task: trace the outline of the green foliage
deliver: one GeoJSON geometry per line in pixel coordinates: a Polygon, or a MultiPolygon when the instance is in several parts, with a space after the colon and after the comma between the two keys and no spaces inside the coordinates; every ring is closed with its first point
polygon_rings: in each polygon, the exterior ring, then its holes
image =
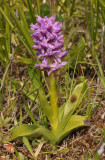
{"type": "Polygon", "coordinates": [[[99,0],[101,4],[105,7],[105,1],[103,0],[99,0]]]}
{"type": "Polygon", "coordinates": [[[26,136],[31,139],[34,138],[40,137],[42,135],[47,139],[48,139],[52,142],[50,143],[54,143],[56,141],[56,137],[52,134],[52,132],[45,128],[37,124],[38,125],[32,125],[30,124],[26,125],[28,124],[25,124],[21,125],[15,128],[15,129],[12,135],[11,140],[13,140],[19,138],[26,137],[26,136]]]}
{"type": "Polygon", "coordinates": [[[30,68],[29,67],[28,73],[31,80],[32,80],[33,88],[35,90],[39,89],[41,87],[40,76],[40,71],[39,73],[38,69],[34,68],[33,70],[30,68]]]}
{"type": "Polygon", "coordinates": [[[27,148],[32,155],[33,157],[34,155],[34,153],[32,149],[28,139],[26,137],[22,137],[24,138],[22,139],[24,144],[25,144],[27,148]]]}
{"type": "Polygon", "coordinates": [[[85,117],[79,116],[80,115],[75,115],[71,116],[71,119],[69,115],[68,115],[60,122],[63,124],[58,125],[58,126],[57,130],[53,133],[47,129],[41,126],[37,125],[32,125],[30,124],[26,125],[24,124],[17,127],[15,129],[12,135],[11,140],[17,139],[21,138],[25,136],[26,138],[26,136],[30,139],[40,137],[41,135],[48,139],[49,140],[51,141],[49,142],[53,144],[58,143],[64,138],[74,129],[81,127],[86,126],[85,121],[85,117]],[[68,120],[67,124],[65,123],[66,121],[66,117],[68,120]],[[64,125],[65,124],[67,125],[64,125]]]}
{"type": "Polygon", "coordinates": [[[24,98],[23,101],[24,99],[24,103],[26,107],[26,109],[30,117],[34,124],[38,124],[37,123],[35,120],[33,115],[30,110],[26,101],[25,100],[24,98]]]}
{"type": "Polygon", "coordinates": [[[50,17],[51,14],[50,11],[49,5],[47,3],[43,3],[45,4],[42,4],[41,9],[41,17],[48,16],[46,17],[50,17]]]}
{"type": "Polygon", "coordinates": [[[97,56],[96,57],[96,61],[98,65],[99,69],[99,73],[97,72],[102,84],[103,84],[104,89],[105,87],[105,78],[101,65],[97,56]]]}
{"type": "Polygon", "coordinates": [[[56,120],[53,113],[52,109],[47,101],[45,94],[42,88],[39,90],[39,94],[40,104],[46,116],[50,122],[52,127],[54,127],[56,124],[56,120]]]}
{"type": "Polygon", "coordinates": [[[97,150],[94,152],[94,159],[96,160],[100,160],[97,150]]]}
{"type": "Polygon", "coordinates": [[[82,84],[77,85],[74,89],[71,95],[68,99],[68,100],[65,105],[64,112],[64,116],[66,116],[69,112],[69,114],[74,111],[75,111],[77,106],[78,106],[81,101],[81,97],[82,99],[81,94],[81,93],[83,90],[84,83],[80,83],[82,84]]]}
{"type": "Polygon", "coordinates": [[[69,53],[68,52],[69,64],[71,68],[74,68],[75,64],[78,63],[78,62],[83,60],[86,55],[85,50],[84,52],[85,45],[85,41],[83,37],[81,37],[78,43],[77,44],[77,45],[74,44],[71,49],[69,53]]]}
{"type": "MultiPolygon", "coordinates": [[[[83,90],[84,83],[80,83],[82,84],[77,85],[74,89],[71,96],[70,97],[67,102],[68,103],[65,103],[63,107],[60,107],[63,109],[59,109],[59,115],[58,117],[59,121],[58,126],[56,120],[56,119],[53,113],[54,113],[50,105],[51,104],[48,104],[44,91],[41,88],[39,91],[39,95],[41,106],[42,107],[45,114],[50,122],[52,129],[52,133],[51,131],[36,124],[36,121],[34,124],[36,125],[27,125],[23,124],[19,126],[14,129],[12,137],[12,140],[25,136],[30,137],[36,137],[42,135],[50,140],[50,142],[54,144],[57,143],[58,143],[65,137],[73,130],[80,127],[85,126],[86,126],[85,122],[86,118],[82,116],[78,115],[73,115],[74,111],[76,110],[77,104],[79,105],[80,101],[81,103],[82,98],[80,98],[83,90]],[[61,110],[61,114],[60,112],[61,110]],[[61,120],[60,118],[61,116],[61,120]]],[[[29,110],[27,105],[25,101],[24,101],[26,105],[27,110],[33,122],[33,117],[29,110]]]]}
{"type": "Polygon", "coordinates": [[[105,126],[103,129],[104,141],[105,143],[105,126]]]}
{"type": "MultiPolygon", "coordinates": [[[[92,66],[95,72],[98,76],[104,88],[105,88],[105,78],[99,58],[100,56],[102,44],[102,40],[101,31],[104,24],[105,26],[105,4],[104,0],[87,0],[83,1],[75,0],[56,0],[53,7],[51,1],[37,0],[35,1],[29,0],[1,0],[0,3],[0,84],[4,83],[0,94],[0,106],[1,116],[0,120],[1,136],[0,141],[4,142],[5,138],[7,144],[9,135],[13,132],[12,136],[12,140],[21,138],[29,151],[33,155],[32,149],[28,139],[34,139],[42,136],[53,144],[59,143],[74,130],[88,125],[84,121],[92,117],[100,105],[105,96],[105,92],[96,105],[95,104],[99,93],[100,85],[93,101],[92,97],[92,85],[88,87],[86,85],[84,76],[82,82],[75,86],[79,78],[75,79],[75,72],[78,67],[78,64],[83,64],[88,72],[87,66],[92,66]],[[53,12],[56,18],[56,19],[62,23],[64,36],[64,46],[68,51],[68,56],[64,59],[68,61],[67,72],[64,76],[65,78],[63,84],[58,84],[61,83],[58,79],[56,84],[59,93],[51,101],[51,96],[48,78],[41,75],[41,72],[37,69],[32,67],[36,64],[36,60],[34,56],[36,53],[32,48],[33,42],[31,36],[30,25],[31,23],[36,24],[36,16],[39,15],[42,17],[52,15],[53,12]],[[46,128],[40,125],[41,119],[37,123],[34,113],[30,111],[33,108],[34,104],[40,105],[39,109],[43,114],[45,122],[49,121],[46,128]],[[60,91],[63,95],[63,99],[68,100],[59,107],[53,104],[54,99],[58,100],[60,91]],[[23,124],[23,120],[28,121],[25,118],[23,110],[23,102],[25,106],[25,113],[27,112],[31,122],[28,124],[23,124]],[[17,116],[17,111],[14,120],[12,120],[13,116],[13,112],[15,112],[15,108],[19,108],[20,105],[19,114],[19,119],[17,116]],[[19,64],[24,68],[25,72],[19,75],[20,71],[19,64]],[[73,79],[69,74],[70,67],[73,71],[73,79]],[[89,87],[91,88],[91,94],[87,97],[87,92],[89,87]],[[14,125],[9,133],[9,128],[11,125],[11,120],[14,125]],[[8,129],[7,133],[3,133],[4,128],[8,129]],[[89,99],[88,104],[85,106],[85,101],[89,99]],[[51,127],[48,131],[49,122],[50,122],[51,127]],[[3,76],[7,68],[6,76],[3,76]],[[39,104],[38,100],[39,95],[40,104],[39,104]],[[31,101],[31,107],[28,106],[31,101]],[[88,57],[91,57],[91,62],[88,57]],[[13,69],[15,73],[12,73],[13,69]],[[92,100],[93,104],[90,104],[92,100]]],[[[21,153],[15,152],[18,159],[28,159],[21,153]]],[[[99,157],[96,150],[93,156],[96,160],[100,158],[99,157]]],[[[84,159],[90,159],[92,157],[88,152],[84,159]]],[[[105,134],[105,128],[104,130],[104,136],[105,134]]]]}
{"type": "Polygon", "coordinates": [[[72,116],[69,114],[67,114],[60,122],[58,125],[58,126],[55,132],[55,136],[57,137],[57,143],[61,142],[61,140],[62,140],[75,129],[79,128],[80,127],[86,126],[85,122],[86,118],[82,116],[76,115],[72,115],[72,116]]]}
{"type": "Polygon", "coordinates": [[[90,1],[90,10],[89,14],[90,14],[88,17],[88,5],[89,1],[84,0],[86,1],[85,2],[86,16],[88,25],[91,37],[93,42],[95,43],[96,39],[98,25],[99,13],[99,0],[96,1],[96,5],[95,2],[92,0],[90,1]],[[95,18],[94,11],[94,6],[96,10],[96,16],[95,18]],[[96,19],[96,23],[95,21],[96,19]]]}

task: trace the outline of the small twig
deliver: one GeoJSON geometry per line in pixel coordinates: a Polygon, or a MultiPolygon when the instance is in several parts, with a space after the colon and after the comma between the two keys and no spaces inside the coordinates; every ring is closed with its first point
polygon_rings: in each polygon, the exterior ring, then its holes
{"type": "Polygon", "coordinates": [[[9,68],[13,60],[13,57],[11,57],[9,64],[8,64],[4,74],[1,82],[0,91],[1,91],[4,84],[5,78],[9,68]]]}
{"type": "Polygon", "coordinates": [[[36,148],[35,157],[37,157],[38,156],[44,143],[45,142],[41,142],[38,146],[37,150],[36,148]]]}

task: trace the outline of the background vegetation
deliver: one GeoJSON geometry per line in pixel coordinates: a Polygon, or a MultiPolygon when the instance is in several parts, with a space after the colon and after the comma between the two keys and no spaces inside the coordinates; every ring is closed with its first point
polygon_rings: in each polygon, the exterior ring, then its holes
{"type": "MultiPolygon", "coordinates": [[[[35,24],[37,15],[42,17],[46,16],[50,17],[52,15],[56,17],[56,20],[61,22],[63,27],[64,39],[64,46],[68,53],[65,59],[68,63],[64,69],[65,73],[63,77],[60,78],[59,84],[61,87],[59,94],[60,98],[59,101],[59,105],[67,100],[69,92],[73,89],[76,84],[87,79],[89,85],[88,88],[87,104],[85,100],[79,109],[78,107],[77,112],[88,117],[88,119],[90,122],[92,117],[94,123],[94,119],[97,121],[95,113],[97,112],[100,107],[105,95],[105,78],[104,74],[105,48],[105,1],[103,0],[31,0],[1,0],[0,3],[0,86],[0,115],[1,113],[0,122],[0,146],[1,148],[0,155],[2,158],[15,159],[33,159],[33,153],[35,149],[39,147],[39,152],[38,149],[35,153],[35,156],[39,155],[39,160],[40,158],[45,159],[46,156],[54,157],[54,153],[58,151],[58,155],[57,158],[62,159],[67,157],[68,155],[64,156],[63,152],[69,152],[68,147],[62,148],[64,144],[60,146],[62,147],[60,151],[58,147],[53,148],[46,142],[47,149],[43,151],[40,155],[39,154],[40,150],[45,142],[43,139],[39,140],[35,140],[30,143],[25,138],[23,142],[24,146],[21,141],[19,141],[12,143],[9,142],[11,133],[16,125],[24,123],[34,123],[36,119],[40,124],[41,124],[47,127],[48,125],[46,118],[42,111],[39,107],[38,95],[37,91],[40,86],[40,81],[39,77],[40,71],[33,67],[36,62],[35,56],[35,52],[32,48],[33,42],[31,35],[30,24],[35,24]],[[8,149],[11,145],[14,152],[8,149]],[[96,88],[94,89],[93,85],[96,80],[95,86],[96,88]],[[25,149],[24,144],[26,146],[27,152],[25,149]],[[100,90],[102,91],[100,97],[100,90]]],[[[92,158],[99,159],[99,153],[95,150],[99,148],[93,148],[93,151],[85,150],[82,155],[82,158],[78,153],[78,156],[71,154],[73,156],[70,158],[84,159],[91,157],[92,158]]],[[[102,123],[100,135],[98,142],[104,137],[105,133],[105,122],[103,119],[102,123]]],[[[103,105],[103,115],[105,111],[105,106],[103,105]]],[[[101,158],[105,159],[105,155],[101,158]]]]}

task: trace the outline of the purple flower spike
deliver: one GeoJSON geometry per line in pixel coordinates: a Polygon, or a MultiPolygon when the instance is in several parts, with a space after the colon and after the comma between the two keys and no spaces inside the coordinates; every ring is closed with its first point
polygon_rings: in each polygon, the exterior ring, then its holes
{"type": "Polygon", "coordinates": [[[53,16],[49,18],[46,17],[42,18],[39,16],[37,16],[37,23],[34,25],[30,25],[31,29],[32,30],[34,31],[32,35],[33,41],[36,44],[32,46],[34,50],[38,51],[36,56],[38,61],[40,61],[40,63],[38,63],[33,67],[40,67],[40,69],[47,70],[48,70],[48,76],[51,72],[55,72],[61,68],[64,68],[62,67],[68,63],[66,62],[62,62],[62,58],[67,55],[67,51],[64,50],[63,45],[64,40],[63,39],[64,34],[61,34],[62,26],[60,22],[55,22],[55,18],[53,16]]]}

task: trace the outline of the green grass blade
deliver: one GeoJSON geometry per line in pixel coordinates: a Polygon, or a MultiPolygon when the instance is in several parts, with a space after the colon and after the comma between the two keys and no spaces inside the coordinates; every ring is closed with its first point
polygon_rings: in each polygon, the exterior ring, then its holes
{"type": "Polygon", "coordinates": [[[96,55],[96,59],[99,69],[100,73],[100,77],[99,77],[102,83],[104,88],[105,88],[105,79],[103,71],[101,65],[97,56],[96,55]]]}
{"type": "Polygon", "coordinates": [[[91,32],[90,22],[88,14],[88,6],[87,8],[88,4],[88,2],[89,1],[85,0],[85,12],[87,23],[91,37],[92,35],[92,30],[91,32]]]}
{"type": "Polygon", "coordinates": [[[100,158],[98,154],[97,150],[95,150],[94,155],[94,160],[100,160],[100,158]]]}
{"type": "Polygon", "coordinates": [[[99,16],[99,0],[97,0],[96,5],[96,23],[94,35],[94,41],[96,41],[96,37],[98,28],[99,16]]]}
{"type": "Polygon", "coordinates": [[[91,0],[91,1],[90,5],[91,3],[90,12],[91,25],[91,38],[94,39],[93,36],[94,38],[94,17],[93,4],[93,0],[91,0]]]}
{"type": "Polygon", "coordinates": [[[37,122],[35,121],[35,117],[34,119],[32,112],[31,114],[31,110],[30,110],[28,105],[25,99],[23,98],[25,106],[26,106],[26,109],[30,117],[34,124],[37,124],[37,122]]]}
{"type": "Polygon", "coordinates": [[[92,116],[92,114],[93,114],[94,114],[96,110],[97,110],[98,107],[96,107],[93,109],[93,108],[95,105],[96,100],[99,94],[100,89],[100,85],[99,88],[97,90],[96,95],[93,101],[93,103],[89,110],[87,117],[90,118],[88,117],[92,116]],[[94,111],[94,113],[93,112],[92,110],[95,110],[94,111]],[[91,113],[92,111],[92,113],[91,115],[91,113]]]}
{"type": "Polygon", "coordinates": [[[28,139],[26,138],[28,137],[23,137],[22,141],[23,139],[23,142],[31,154],[33,157],[34,155],[34,153],[28,139]]]}
{"type": "Polygon", "coordinates": [[[105,7],[105,1],[103,0],[99,0],[101,4],[105,7]]]}
{"type": "Polygon", "coordinates": [[[105,96],[105,92],[100,99],[95,107],[91,113],[91,116],[93,116],[93,115],[98,108],[100,106],[101,102],[105,96]]]}
{"type": "Polygon", "coordinates": [[[31,18],[31,23],[32,21],[34,25],[36,21],[35,18],[34,8],[32,6],[32,1],[28,0],[26,0],[27,8],[28,6],[30,16],[31,18]]]}
{"type": "Polygon", "coordinates": [[[101,4],[101,9],[102,17],[105,25],[105,6],[104,8],[101,4]]]}
{"type": "Polygon", "coordinates": [[[31,50],[32,52],[32,48],[29,47],[26,42],[23,38],[17,31],[16,29],[15,31],[15,27],[8,18],[5,13],[0,6],[0,10],[3,15],[5,18],[7,22],[8,22],[12,29],[13,29],[20,39],[29,52],[32,53],[31,50]]]}
{"type": "Polygon", "coordinates": [[[19,21],[14,13],[14,11],[12,11],[12,10],[8,5],[6,2],[5,4],[8,10],[12,16],[17,26],[17,27],[21,33],[24,37],[26,41],[29,48],[30,48],[31,54],[34,53],[35,53],[32,49],[33,42],[30,34],[28,29],[26,28],[28,27],[25,27],[21,24],[23,23],[19,23],[21,22],[19,21]]]}
{"type": "Polygon", "coordinates": [[[103,127],[103,129],[104,141],[105,143],[105,127],[103,127]]]}
{"type": "Polygon", "coordinates": [[[74,11],[75,4],[75,0],[73,0],[71,9],[70,16],[72,16],[74,11]]]}
{"type": "Polygon", "coordinates": [[[28,24],[26,18],[26,17],[25,13],[26,15],[25,10],[25,5],[22,0],[19,0],[20,4],[19,3],[18,9],[20,16],[21,19],[24,24],[24,25],[27,29],[28,31],[28,24]]]}
{"type": "MultiPolygon", "coordinates": [[[[6,49],[7,52],[5,52],[7,57],[7,59],[9,59],[10,49],[10,33],[9,35],[10,31],[10,26],[7,21],[5,24],[6,25],[5,30],[6,35],[7,34],[5,41],[6,39],[6,47],[5,45],[6,49]]],[[[8,18],[9,18],[9,14],[7,9],[4,5],[4,11],[8,18]]]]}
{"type": "Polygon", "coordinates": [[[40,0],[36,0],[37,8],[37,13],[40,17],[40,11],[41,1],[40,0]]]}

